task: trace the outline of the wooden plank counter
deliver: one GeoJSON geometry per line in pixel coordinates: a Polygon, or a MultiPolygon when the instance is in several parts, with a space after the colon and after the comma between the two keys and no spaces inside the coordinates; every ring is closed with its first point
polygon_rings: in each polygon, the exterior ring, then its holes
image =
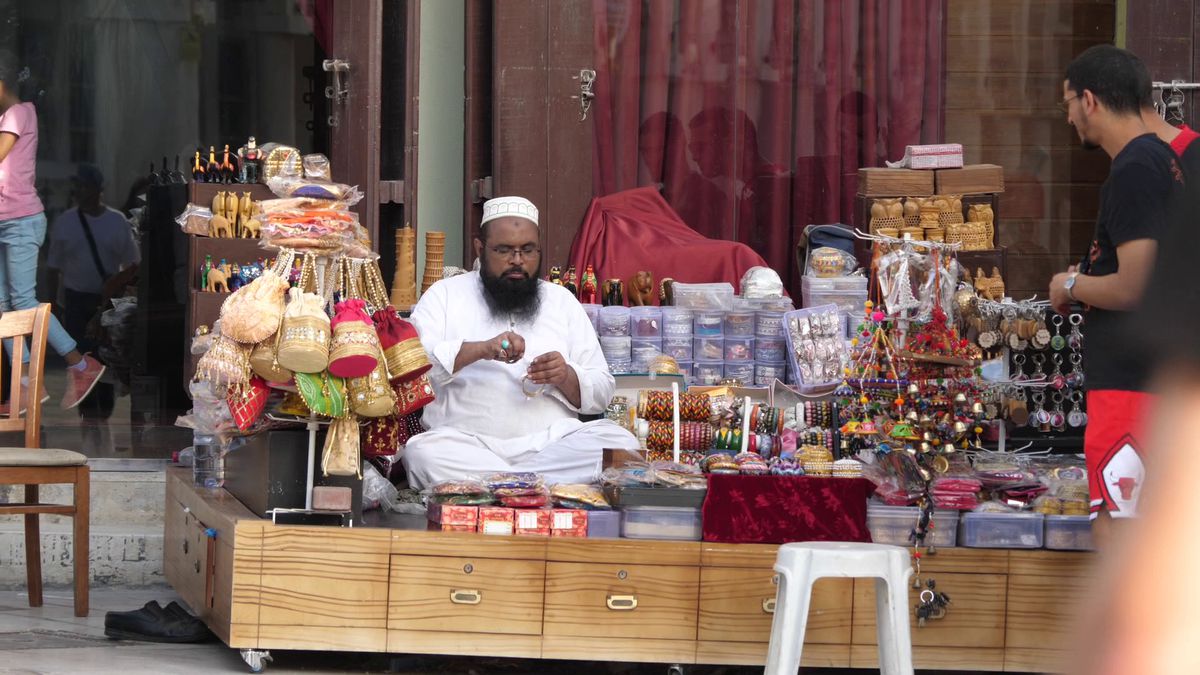
{"type": "MultiPolygon", "coordinates": [[[[758,665],[765,662],[774,607],[776,546],[617,539],[554,539],[543,537],[505,537],[429,531],[423,517],[382,514],[368,527],[345,528],[278,526],[255,516],[226,491],[192,487],[190,470],[172,467],[167,470],[165,554],[166,578],[192,608],[226,644],[234,648],[328,650],[647,662],[758,665]]],[[[1063,671],[1075,605],[1093,579],[1090,553],[944,548],[922,562],[922,577],[933,577],[953,601],[945,618],[911,629],[917,668],[1027,672],[1063,671]]],[[[803,656],[805,666],[876,668],[873,581],[826,578],[815,584],[803,656]]]]}

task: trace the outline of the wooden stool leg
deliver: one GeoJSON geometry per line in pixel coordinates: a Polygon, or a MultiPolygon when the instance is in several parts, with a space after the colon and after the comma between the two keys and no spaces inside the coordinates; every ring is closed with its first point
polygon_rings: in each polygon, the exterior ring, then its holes
{"type": "Polygon", "coordinates": [[[74,591],[75,617],[86,617],[89,612],[89,592],[90,570],[89,564],[90,550],[89,544],[90,494],[90,477],[89,468],[85,465],[77,468],[74,489],[73,537],[74,591]]]}
{"type": "MultiPolygon", "coordinates": [[[[30,607],[41,607],[43,603],[40,530],[39,513],[24,515],[25,523],[24,529],[27,573],[27,584],[30,607]]],[[[35,504],[39,501],[37,484],[26,484],[24,492],[24,501],[28,504],[35,504]]]]}

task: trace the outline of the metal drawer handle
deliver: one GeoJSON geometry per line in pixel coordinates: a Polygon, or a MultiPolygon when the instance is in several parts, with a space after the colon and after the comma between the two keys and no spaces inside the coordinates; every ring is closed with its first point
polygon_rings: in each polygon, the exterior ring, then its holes
{"type": "Polygon", "coordinates": [[[638,600],[636,595],[608,595],[606,601],[607,606],[610,610],[619,611],[631,611],[637,608],[638,604],[638,600]]]}
{"type": "Polygon", "coordinates": [[[762,601],[762,609],[764,613],[771,614],[775,613],[776,603],[776,598],[764,598],[762,601]]]}
{"type": "Polygon", "coordinates": [[[482,598],[482,594],[479,590],[467,589],[452,589],[450,593],[450,599],[453,604],[476,605],[480,603],[482,598]]]}

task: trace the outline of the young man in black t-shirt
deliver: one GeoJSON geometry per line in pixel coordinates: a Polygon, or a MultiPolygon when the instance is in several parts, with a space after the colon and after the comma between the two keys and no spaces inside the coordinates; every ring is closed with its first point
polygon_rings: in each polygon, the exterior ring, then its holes
{"type": "Polygon", "coordinates": [[[1051,279],[1049,300],[1056,311],[1065,314],[1074,301],[1088,307],[1083,361],[1089,418],[1084,444],[1087,459],[1093,518],[1100,518],[1095,533],[1102,544],[1107,539],[1109,519],[1134,516],[1145,473],[1142,458],[1145,451],[1143,425],[1152,400],[1146,391],[1150,365],[1123,328],[1129,314],[1139,306],[1156,257],[1158,240],[1166,231],[1171,202],[1184,190],[1184,173],[1171,147],[1148,131],[1139,113],[1150,94],[1150,79],[1144,65],[1133,54],[1106,44],[1086,50],[1067,67],[1061,104],[1086,149],[1102,149],[1113,159],[1109,175],[1101,189],[1099,214],[1093,242],[1084,261],[1051,279]]]}

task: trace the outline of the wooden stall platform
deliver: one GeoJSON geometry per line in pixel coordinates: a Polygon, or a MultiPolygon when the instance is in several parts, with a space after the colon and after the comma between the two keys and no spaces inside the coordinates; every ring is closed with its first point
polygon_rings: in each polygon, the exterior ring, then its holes
{"type": "MultiPolygon", "coordinates": [[[[396,516],[370,527],[340,528],[277,525],[254,515],[224,489],[193,488],[189,470],[169,467],[166,488],[165,574],[174,588],[228,646],[245,650],[320,650],[703,664],[762,665],[766,658],[775,594],[772,567],[777,546],[612,539],[509,537],[427,531],[423,518],[396,516]]],[[[1091,575],[1091,554],[955,548],[940,550],[921,567],[953,601],[945,618],[912,630],[916,668],[1030,672],[1064,671],[1076,600],[1085,594],[1091,575]]],[[[815,588],[803,657],[805,666],[876,668],[873,582],[825,578],[815,588]]]]}

